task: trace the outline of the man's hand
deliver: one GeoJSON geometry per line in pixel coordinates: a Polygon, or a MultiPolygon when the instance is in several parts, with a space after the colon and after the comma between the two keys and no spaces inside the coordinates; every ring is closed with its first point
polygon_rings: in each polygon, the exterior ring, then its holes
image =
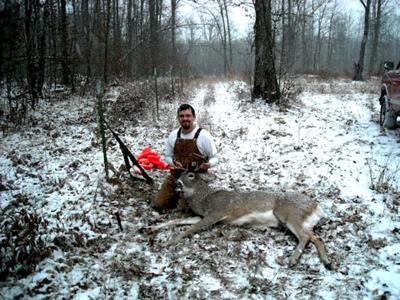
{"type": "Polygon", "coordinates": [[[199,166],[200,170],[204,171],[208,171],[209,167],[210,169],[210,164],[205,162],[203,163],[199,166]]]}
{"type": "Polygon", "coordinates": [[[178,161],[175,161],[174,164],[175,168],[179,169],[183,169],[183,165],[178,161]]]}

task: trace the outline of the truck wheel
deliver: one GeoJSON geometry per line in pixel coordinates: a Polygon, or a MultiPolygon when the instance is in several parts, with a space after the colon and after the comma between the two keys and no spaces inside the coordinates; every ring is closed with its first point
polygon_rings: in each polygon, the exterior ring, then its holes
{"type": "Polygon", "coordinates": [[[384,119],[383,126],[388,129],[393,129],[396,127],[397,123],[397,116],[393,111],[389,109],[385,113],[384,119]]]}
{"type": "Polygon", "coordinates": [[[383,126],[385,121],[386,110],[386,106],[384,102],[382,100],[380,107],[380,126],[383,126]]]}

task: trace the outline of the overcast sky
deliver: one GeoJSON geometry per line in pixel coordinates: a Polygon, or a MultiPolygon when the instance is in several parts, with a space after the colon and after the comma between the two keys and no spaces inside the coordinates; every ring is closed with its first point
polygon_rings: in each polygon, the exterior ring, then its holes
{"type": "MultiPolygon", "coordinates": [[[[247,35],[247,33],[253,29],[254,19],[249,15],[253,14],[252,4],[249,0],[249,6],[233,7],[229,8],[230,14],[230,19],[234,28],[233,32],[237,35],[239,35],[243,37],[247,35]]],[[[193,9],[193,2],[186,2],[181,2],[179,7],[179,11],[180,15],[184,18],[191,18],[196,21],[200,21],[198,17],[199,11],[198,9],[193,9]]],[[[363,7],[359,0],[339,0],[338,3],[343,9],[350,10],[355,12],[362,13],[363,11],[363,7]]],[[[207,7],[211,9],[211,6],[207,7]]]]}

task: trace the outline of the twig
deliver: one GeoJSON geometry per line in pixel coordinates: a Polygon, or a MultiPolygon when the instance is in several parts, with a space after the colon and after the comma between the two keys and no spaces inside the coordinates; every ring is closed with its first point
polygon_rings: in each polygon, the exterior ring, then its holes
{"type": "Polygon", "coordinates": [[[115,213],[116,217],[120,230],[121,231],[123,231],[122,223],[120,217],[119,211],[118,211],[115,213]]]}

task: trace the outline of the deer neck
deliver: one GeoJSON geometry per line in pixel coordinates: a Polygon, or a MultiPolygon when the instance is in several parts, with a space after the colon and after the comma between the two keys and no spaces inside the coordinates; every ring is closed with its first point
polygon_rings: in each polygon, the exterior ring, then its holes
{"type": "Polygon", "coordinates": [[[212,192],[210,188],[206,184],[202,184],[200,188],[201,189],[197,188],[195,192],[193,193],[188,197],[185,196],[187,202],[193,212],[199,215],[204,216],[208,210],[207,199],[208,195],[212,192]]]}

